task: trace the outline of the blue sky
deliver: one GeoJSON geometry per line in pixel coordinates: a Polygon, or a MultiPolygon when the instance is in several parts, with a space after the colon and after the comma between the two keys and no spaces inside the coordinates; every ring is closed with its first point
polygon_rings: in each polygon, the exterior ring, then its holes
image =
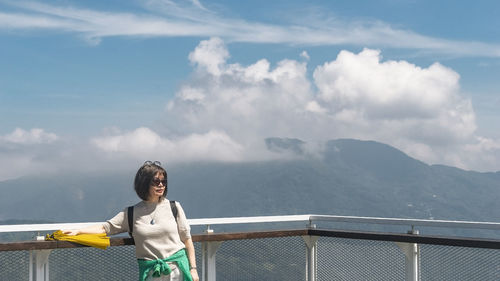
{"type": "Polygon", "coordinates": [[[198,0],[59,1],[0,1],[0,148],[2,172],[0,180],[41,172],[50,172],[62,166],[87,167],[96,161],[106,163],[117,161],[136,163],[149,156],[168,162],[208,160],[239,161],[274,159],[262,146],[262,139],[269,136],[301,138],[311,143],[311,153],[321,148],[321,142],[334,138],[372,139],[390,144],[430,164],[438,163],[483,171],[500,171],[500,18],[500,3],[496,1],[412,1],[408,0],[350,1],[203,1],[198,0]]]}

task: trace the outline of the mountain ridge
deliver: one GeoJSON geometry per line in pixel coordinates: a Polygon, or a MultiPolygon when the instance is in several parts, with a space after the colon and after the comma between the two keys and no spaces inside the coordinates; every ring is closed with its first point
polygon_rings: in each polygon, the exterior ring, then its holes
{"type": "MultiPolygon", "coordinates": [[[[382,143],[349,139],[328,140],[320,157],[297,157],[291,159],[243,163],[217,163],[211,162],[178,164],[167,167],[169,178],[169,198],[180,201],[190,218],[213,217],[302,214],[307,213],[364,216],[489,221],[498,221],[500,193],[500,173],[481,173],[440,165],[430,165],[410,157],[397,149],[382,143]]],[[[93,174],[50,177],[32,177],[0,182],[0,189],[4,195],[0,199],[0,220],[27,219],[31,220],[48,219],[59,222],[102,221],[110,218],[125,207],[138,201],[132,186],[135,171],[121,171],[110,174],[93,174]],[[10,194],[11,186],[16,186],[16,193],[10,194]]],[[[266,141],[276,151],[306,155],[305,142],[293,139],[275,139],[266,141]]]]}

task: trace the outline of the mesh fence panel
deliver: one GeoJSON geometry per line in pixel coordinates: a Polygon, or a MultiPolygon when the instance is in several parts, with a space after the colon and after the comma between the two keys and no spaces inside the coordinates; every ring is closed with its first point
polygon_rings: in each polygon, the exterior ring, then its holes
{"type": "Polygon", "coordinates": [[[421,277],[422,280],[441,280],[445,281],[449,280],[460,281],[478,280],[487,281],[495,281],[500,280],[500,250],[490,249],[471,248],[431,245],[420,245],[421,277]]]}
{"type": "Polygon", "coordinates": [[[110,280],[137,280],[138,274],[138,268],[136,259],[134,246],[121,246],[119,247],[111,247],[106,250],[102,250],[94,248],[85,248],[57,249],[52,252],[49,258],[50,270],[50,280],[110,280]]]}
{"type": "Polygon", "coordinates": [[[194,243],[196,259],[197,271],[201,281],[202,277],[202,254],[201,243],[197,242],[194,243]]]}
{"type": "MultiPolygon", "coordinates": [[[[224,241],[216,253],[217,281],[278,280],[305,280],[306,256],[306,247],[302,237],[286,237],[282,238],[273,238],[224,241]]],[[[405,280],[405,258],[403,252],[392,242],[338,238],[319,237],[317,248],[317,265],[318,281],[341,280],[405,280]]],[[[106,251],[92,248],[57,249],[52,251],[49,257],[50,270],[50,280],[137,280],[138,272],[134,246],[109,247],[106,251]]],[[[500,280],[500,250],[430,245],[421,244],[420,249],[421,281],[446,280],[461,281],[478,280],[495,281],[500,280]]],[[[0,281],[29,280],[29,251],[7,251],[0,253],[0,281]]],[[[201,243],[195,243],[198,272],[202,276],[201,250],[201,243]]]]}
{"type": "Polygon", "coordinates": [[[8,251],[4,252],[0,252],[0,281],[9,281],[16,280],[25,281],[29,280],[29,251],[8,251]]]}
{"type": "Polygon", "coordinates": [[[224,281],[283,280],[305,280],[305,243],[301,237],[286,237],[284,238],[273,238],[229,241],[223,242],[217,252],[216,262],[217,272],[217,281],[224,281]]]}
{"type": "Polygon", "coordinates": [[[405,257],[403,253],[394,242],[389,242],[379,241],[321,237],[318,241],[318,253],[317,280],[323,281],[340,280],[354,280],[358,281],[367,280],[405,280],[405,257]]]}
{"type": "MultiPolygon", "coordinates": [[[[112,281],[137,280],[138,276],[138,267],[135,255],[135,246],[120,246],[118,247],[111,247],[106,250],[85,247],[65,249],[58,249],[52,250],[49,256],[49,276],[50,280],[107,280],[112,281]]],[[[29,251],[4,251],[0,253],[0,281],[25,281],[29,280],[29,251]]],[[[199,274],[201,275],[201,243],[194,243],[199,274]]]]}

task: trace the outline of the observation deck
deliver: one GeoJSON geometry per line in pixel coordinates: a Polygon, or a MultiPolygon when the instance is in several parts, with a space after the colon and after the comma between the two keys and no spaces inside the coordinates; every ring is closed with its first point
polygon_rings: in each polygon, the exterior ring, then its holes
{"type": "MultiPolygon", "coordinates": [[[[490,222],[452,221],[319,215],[294,215],[288,216],[232,217],[224,218],[190,219],[197,257],[198,272],[202,281],[225,280],[237,281],[252,280],[305,280],[309,281],[356,280],[500,280],[500,223],[490,222]]],[[[31,236],[31,241],[0,241],[0,280],[10,281],[19,280],[137,280],[138,272],[132,239],[124,236],[111,237],[111,247],[105,251],[64,241],[37,241],[37,236],[59,229],[80,228],[94,223],[83,223],[14,225],[0,225],[0,237],[31,236]]]]}

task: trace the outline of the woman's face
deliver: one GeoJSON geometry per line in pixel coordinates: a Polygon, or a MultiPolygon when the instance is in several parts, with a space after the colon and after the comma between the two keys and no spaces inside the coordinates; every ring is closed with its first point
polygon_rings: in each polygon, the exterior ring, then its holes
{"type": "Polygon", "coordinates": [[[158,201],[160,197],[164,194],[165,190],[165,186],[166,182],[163,174],[159,172],[152,178],[151,183],[150,182],[148,201],[158,201]]]}

